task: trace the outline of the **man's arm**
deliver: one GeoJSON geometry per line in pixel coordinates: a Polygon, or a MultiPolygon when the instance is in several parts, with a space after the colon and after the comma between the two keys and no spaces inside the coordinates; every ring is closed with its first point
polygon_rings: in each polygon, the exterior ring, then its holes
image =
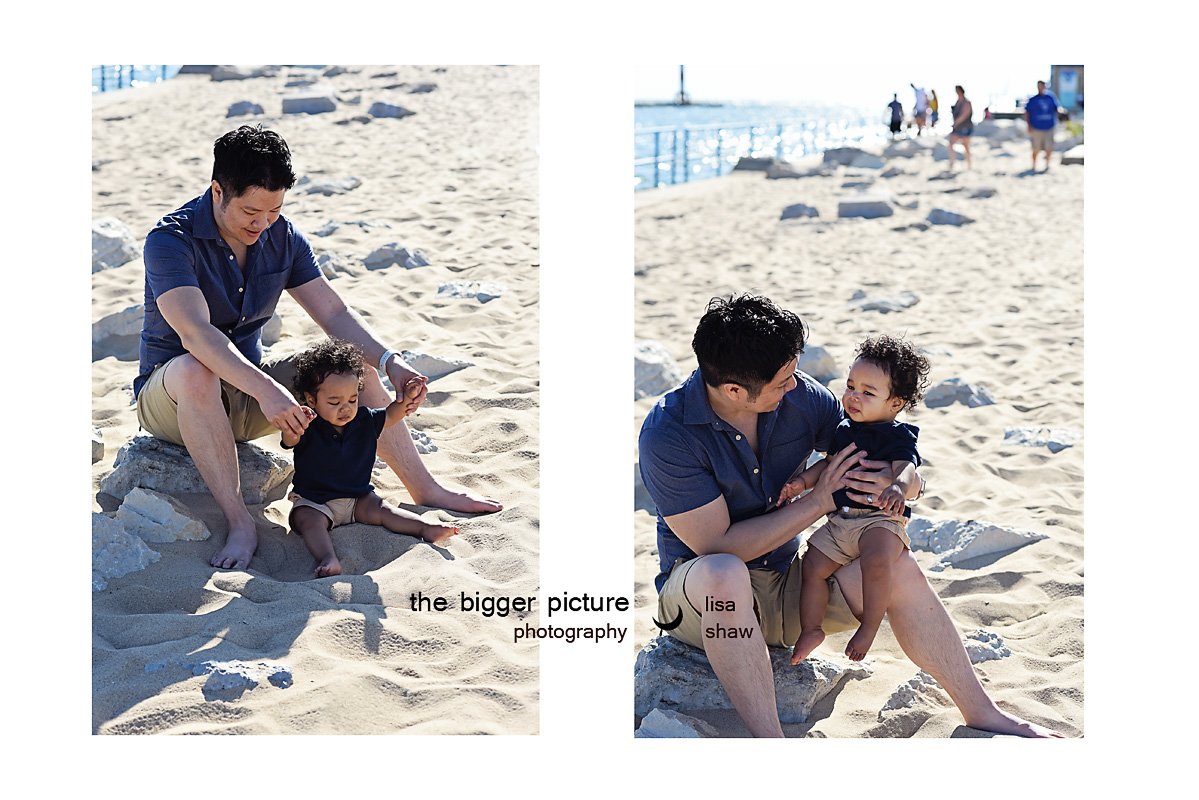
{"type": "Polygon", "coordinates": [[[671,530],[694,552],[700,555],[723,553],[735,555],[745,561],[750,561],[780,547],[822,516],[835,509],[831,494],[841,486],[846,472],[857,463],[860,456],[851,445],[827,459],[828,464],[811,492],[776,511],[731,524],[726,502],[722,496],[696,509],[664,518],[671,530]]]}
{"type": "Polygon", "coordinates": [[[207,304],[200,289],[192,286],[179,286],[164,293],[157,300],[158,309],[168,324],[179,336],[184,349],[218,377],[258,400],[265,417],[280,430],[289,431],[298,436],[306,427],[308,418],[290,393],[245,358],[229,339],[211,324],[207,304]]]}
{"type": "MultiPolygon", "coordinates": [[[[325,278],[321,276],[299,286],[288,290],[290,295],[327,334],[356,344],[362,351],[368,365],[376,365],[384,353],[388,350],[358,313],[347,306],[325,278]]],[[[397,355],[387,361],[386,373],[399,394],[403,394],[408,401],[406,409],[408,414],[414,412],[428,393],[424,385],[428,378],[411,368],[397,355]],[[421,383],[420,391],[409,396],[407,387],[415,380],[421,383]]]]}

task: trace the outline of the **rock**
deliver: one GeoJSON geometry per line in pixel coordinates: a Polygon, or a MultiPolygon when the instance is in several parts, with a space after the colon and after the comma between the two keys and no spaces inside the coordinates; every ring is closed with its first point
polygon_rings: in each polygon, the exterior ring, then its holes
{"type": "Polygon", "coordinates": [[[282,333],[282,319],[278,313],[273,313],[271,317],[265,324],[261,330],[261,342],[264,347],[270,347],[277,343],[282,333]]]}
{"type": "Polygon", "coordinates": [[[263,107],[256,103],[249,101],[238,101],[228,107],[227,111],[226,118],[248,115],[259,115],[264,113],[263,107]]]}
{"type": "Polygon", "coordinates": [[[1080,165],[1084,165],[1084,145],[1078,145],[1068,149],[1062,153],[1060,163],[1063,165],[1070,165],[1075,164],[1080,165]]]}
{"type": "Polygon", "coordinates": [[[311,114],[327,113],[336,110],[337,104],[333,97],[327,93],[319,92],[296,92],[282,98],[282,114],[294,114],[298,113],[311,114]]]}
{"type": "Polygon", "coordinates": [[[855,189],[862,190],[867,189],[874,185],[874,179],[868,179],[870,180],[848,181],[841,184],[841,189],[855,189]]]}
{"type": "Polygon", "coordinates": [[[341,273],[349,272],[349,265],[347,261],[337,254],[333,253],[323,253],[317,257],[317,263],[325,277],[329,280],[335,279],[341,273]]]}
{"type": "Polygon", "coordinates": [[[401,106],[379,101],[371,105],[367,112],[371,117],[378,118],[402,118],[413,115],[416,113],[401,106]]]}
{"type": "Polygon", "coordinates": [[[896,205],[901,208],[908,210],[913,210],[919,207],[919,200],[915,198],[911,200],[906,202],[896,201],[896,205]]]}
{"type": "Polygon", "coordinates": [[[428,377],[430,382],[465,368],[473,366],[473,362],[442,358],[418,352],[405,350],[401,352],[401,356],[412,368],[428,377]]]}
{"type": "Polygon", "coordinates": [[[733,171],[767,171],[772,165],[776,164],[776,159],[770,158],[740,157],[736,165],[734,166],[733,171]]]}
{"type": "Polygon", "coordinates": [[[681,383],[685,377],[676,363],[667,350],[658,342],[650,340],[638,340],[635,344],[635,400],[663,394],[681,383]]]}
{"type": "Polygon", "coordinates": [[[849,306],[851,310],[864,311],[876,311],[882,313],[898,312],[915,305],[919,302],[919,297],[912,292],[906,291],[890,296],[866,296],[862,290],[858,290],[850,299],[849,306]]]}
{"type": "MultiPolygon", "coordinates": [[[[634,675],[635,700],[634,713],[645,718],[653,709],[692,711],[733,708],[702,650],[684,644],[668,636],[659,636],[640,651],[636,659],[634,675]]],[[[807,720],[813,706],[845,680],[863,678],[871,674],[872,669],[859,663],[844,667],[819,658],[808,658],[798,666],[790,666],[791,649],[769,648],[774,676],[776,699],[780,720],[785,724],[803,723],[807,720]]]]}
{"type": "Polygon", "coordinates": [[[277,68],[272,66],[249,67],[226,65],[220,65],[212,68],[210,73],[212,81],[242,80],[263,77],[275,77],[278,73],[277,68]]]}
{"type": "Polygon", "coordinates": [[[423,455],[438,451],[438,449],[427,434],[421,431],[418,431],[410,427],[410,436],[418,453],[423,455]]]}
{"type": "Polygon", "coordinates": [[[138,257],[141,251],[127,226],[112,217],[103,217],[92,220],[92,243],[93,273],[120,266],[138,257]]]}
{"type": "MultiPolygon", "coordinates": [[[[949,157],[948,144],[945,142],[938,142],[933,151],[933,157],[934,161],[946,161],[949,157]]],[[[956,146],[955,160],[964,160],[965,156],[965,150],[960,144],[956,146]]]]}
{"type": "Polygon", "coordinates": [[[103,459],[105,450],[102,434],[99,428],[92,426],[92,459],[91,463],[94,464],[103,459]]]}
{"type": "Polygon", "coordinates": [[[92,517],[93,532],[92,575],[92,591],[105,590],[108,580],[142,569],[160,559],[160,554],[148,547],[142,539],[125,531],[120,522],[105,514],[93,512],[92,517]]]}
{"type": "Polygon", "coordinates": [[[1081,438],[1081,434],[1069,428],[1006,427],[1004,433],[1004,442],[1014,444],[1035,447],[1045,446],[1054,454],[1072,446],[1081,438]]]}
{"type": "MultiPolygon", "coordinates": [[[[209,491],[191,459],[183,447],[146,435],[137,435],[119,451],[114,461],[115,470],[100,481],[100,492],[122,499],[136,486],[173,495],[197,493],[208,495],[209,491]]],[[[243,498],[249,504],[269,503],[283,496],[293,473],[291,462],[251,443],[238,443],[237,448],[243,498]]]]}
{"type": "Polygon", "coordinates": [[[966,196],[972,199],[984,199],[992,197],[997,194],[997,190],[992,187],[976,187],[966,196]]]}
{"type": "Polygon", "coordinates": [[[838,218],[851,218],[858,217],[870,219],[891,216],[894,212],[891,206],[891,195],[880,193],[864,194],[854,197],[846,197],[839,200],[838,205],[838,218]]]}
{"type": "Polygon", "coordinates": [[[209,538],[211,533],[204,523],[194,515],[184,504],[173,498],[156,491],[135,487],[125,497],[114,518],[129,532],[148,542],[161,543],[181,541],[201,541],[209,538]]]}
{"type": "Polygon", "coordinates": [[[116,313],[105,316],[92,325],[92,361],[108,357],[114,357],[122,361],[137,360],[139,356],[140,336],[144,315],[144,308],[142,304],[136,304],[116,313]]]}
{"type": "Polygon", "coordinates": [[[310,76],[302,76],[290,78],[284,83],[284,88],[289,89],[304,88],[308,88],[318,83],[318,79],[310,76]]]}
{"type": "Polygon", "coordinates": [[[785,207],[781,213],[780,220],[794,219],[799,218],[810,218],[819,217],[819,213],[816,208],[800,203],[785,207]]]}
{"type": "Polygon", "coordinates": [[[976,558],[1011,551],[1040,540],[1048,538],[1046,534],[1018,530],[982,521],[969,521],[947,520],[935,524],[927,518],[913,516],[907,528],[913,551],[921,550],[940,555],[940,560],[930,567],[930,571],[941,571],[948,567],[976,558]]]}
{"type": "Polygon", "coordinates": [[[398,264],[406,269],[428,266],[430,262],[423,250],[416,248],[409,250],[404,244],[392,242],[381,246],[369,254],[363,262],[367,269],[375,270],[389,267],[398,264]]]}
{"type": "Polygon", "coordinates": [[[455,298],[476,299],[482,304],[502,296],[503,287],[495,283],[468,281],[455,281],[439,284],[437,295],[455,298]]]}
{"type": "Polygon", "coordinates": [[[326,237],[333,234],[335,232],[340,228],[340,224],[331,220],[327,222],[320,228],[312,232],[314,236],[326,237]]]}
{"type": "Polygon", "coordinates": [[[437,84],[431,83],[426,83],[410,84],[406,82],[401,82],[383,86],[381,89],[391,91],[403,91],[410,94],[429,93],[437,89],[437,84]]]}
{"type": "Polygon", "coordinates": [[[640,471],[639,462],[635,462],[634,467],[634,506],[635,510],[643,510],[653,515],[657,515],[656,506],[644,484],[643,478],[640,471]]]}
{"type": "Polygon", "coordinates": [[[911,158],[921,153],[925,152],[927,148],[916,141],[911,139],[891,141],[883,150],[883,156],[887,158],[911,158]]]}
{"type": "Polygon", "coordinates": [[[882,169],[885,165],[884,160],[878,156],[867,152],[863,152],[854,157],[848,166],[860,169],[882,169]]]}
{"type": "Polygon", "coordinates": [[[314,181],[306,174],[296,182],[296,191],[305,194],[320,194],[326,196],[330,196],[349,192],[361,185],[361,180],[354,176],[347,176],[343,178],[314,181]]]}
{"type": "Polygon", "coordinates": [[[879,712],[880,722],[885,712],[912,708],[922,699],[926,699],[939,706],[948,707],[952,702],[933,677],[924,671],[920,672],[906,683],[899,686],[879,712]]]}
{"type": "Polygon", "coordinates": [[[349,70],[342,66],[338,65],[337,66],[333,66],[324,71],[323,76],[327,78],[335,77],[342,74],[353,74],[357,72],[349,70]]]}
{"type": "Polygon", "coordinates": [[[278,688],[289,688],[293,682],[293,676],[289,667],[264,661],[248,662],[238,660],[222,661],[209,660],[189,666],[194,676],[209,675],[202,690],[206,701],[220,700],[231,701],[239,699],[244,693],[261,685],[264,680],[278,688]]]}
{"type": "Polygon", "coordinates": [[[872,155],[861,149],[854,147],[841,147],[827,150],[823,153],[823,159],[824,163],[845,166],[852,166],[854,161],[860,157],[872,155]]]}
{"type": "Polygon", "coordinates": [[[982,120],[974,126],[973,135],[975,137],[986,139],[993,145],[1008,141],[1026,141],[1028,137],[1026,124],[1021,120],[982,120]]]}
{"type": "Polygon", "coordinates": [[[966,383],[959,378],[953,378],[941,382],[928,390],[925,395],[925,402],[928,407],[935,408],[948,406],[955,402],[959,402],[971,408],[994,404],[994,399],[988,390],[982,385],[976,387],[966,383]]]}
{"type": "Polygon", "coordinates": [[[835,171],[835,167],[826,166],[820,156],[810,156],[795,162],[771,160],[765,169],[767,179],[791,179],[832,175],[835,171]]]}
{"type": "Polygon", "coordinates": [[[644,719],[634,734],[634,738],[719,738],[719,732],[705,721],[673,711],[654,708],[644,719]]]}
{"type": "Polygon", "coordinates": [[[965,637],[963,641],[964,646],[972,664],[1009,657],[1012,653],[999,635],[982,629],[977,629],[965,637]]]}
{"type": "Polygon", "coordinates": [[[808,345],[798,359],[797,369],[811,376],[824,385],[842,375],[830,353],[823,347],[808,345]]]}
{"type": "Polygon", "coordinates": [[[902,170],[894,166],[888,168],[879,174],[881,178],[889,178],[904,174],[907,174],[902,170]]]}
{"type": "Polygon", "coordinates": [[[929,223],[935,225],[949,225],[960,226],[964,224],[973,223],[975,220],[964,215],[939,208],[933,208],[926,218],[929,223]]]}

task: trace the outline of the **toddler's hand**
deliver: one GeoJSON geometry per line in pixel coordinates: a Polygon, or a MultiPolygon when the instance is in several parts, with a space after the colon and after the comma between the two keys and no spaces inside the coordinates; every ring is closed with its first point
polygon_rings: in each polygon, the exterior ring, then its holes
{"type": "Polygon", "coordinates": [[[797,497],[807,489],[805,482],[801,479],[794,480],[785,484],[776,503],[776,508],[797,497]]]}
{"type": "Polygon", "coordinates": [[[905,508],[905,500],[902,490],[895,484],[891,484],[878,496],[876,504],[879,509],[893,516],[902,516],[905,508]]]}
{"type": "Polygon", "coordinates": [[[317,415],[313,409],[306,405],[302,405],[301,409],[304,414],[309,422],[310,422],[316,419],[317,415]]]}
{"type": "Polygon", "coordinates": [[[427,380],[424,376],[410,379],[403,387],[401,395],[397,397],[397,401],[405,405],[405,416],[414,413],[423,401],[427,393],[427,380]]]}

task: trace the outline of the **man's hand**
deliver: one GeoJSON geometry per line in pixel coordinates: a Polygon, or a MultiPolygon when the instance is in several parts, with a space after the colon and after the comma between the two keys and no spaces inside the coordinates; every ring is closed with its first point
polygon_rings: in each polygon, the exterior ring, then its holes
{"type": "Polygon", "coordinates": [[[291,394],[275,381],[271,381],[268,391],[262,396],[256,398],[266,419],[278,429],[295,437],[300,437],[316,414],[312,410],[299,404],[291,394]]]}
{"type": "Polygon", "coordinates": [[[876,504],[878,508],[892,516],[902,517],[905,507],[905,500],[903,490],[897,484],[892,483],[876,498],[876,504]]]}
{"type": "Polygon", "coordinates": [[[397,400],[405,405],[405,415],[411,415],[417,410],[427,395],[427,377],[414,370],[397,355],[389,359],[386,365],[386,373],[392,384],[396,388],[397,400]]]}
{"type": "Polygon", "coordinates": [[[877,501],[886,489],[893,484],[895,476],[891,473],[891,462],[874,461],[862,459],[857,466],[858,468],[847,473],[844,482],[849,497],[857,502],[877,506],[877,501]]]}
{"type": "Polygon", "coordinates": [[[849,486],[848,475],[852,468],[867,463],[861,460],[865,452],[857,450],[854,445],[850,444],[836,454],[827,457],[828,464],[812,489],[812,493],[821,498],[821,506],[827,513],[835,510],[836,506],[832,499],[832,494],[839,489],[849,486]]]}

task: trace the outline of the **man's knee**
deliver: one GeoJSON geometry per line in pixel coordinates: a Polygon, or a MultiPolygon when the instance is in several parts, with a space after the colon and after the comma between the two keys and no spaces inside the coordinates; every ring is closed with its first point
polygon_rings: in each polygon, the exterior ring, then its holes
{"type": "Polygon", "coordinates": [[[177,404],[184,398],[196,399],[220,397],[220,378],[192,355],[186,354],[171,361],[164,376],[164,387],[177,404]]]}
{"type": "Polygon", "coordinates": [[[713,554],[701,558],[688,574],[688,583],[695,581],[695,587],[714,596],[731,597],[751,592],[749,570],[742,560],[730,554],[713,554]]]}

